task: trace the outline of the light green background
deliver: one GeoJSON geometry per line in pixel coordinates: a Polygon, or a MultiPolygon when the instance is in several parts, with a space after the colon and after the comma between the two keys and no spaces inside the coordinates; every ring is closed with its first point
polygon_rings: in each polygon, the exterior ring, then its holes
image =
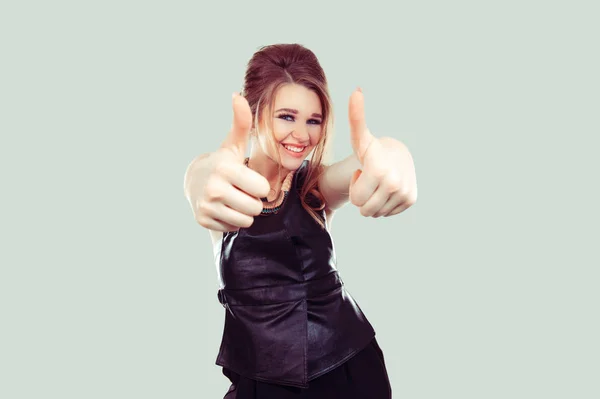
{"type": "Polygon", "coordinates": [[[231,93],[241,89],[246,62],[261,45],[296,41],[315,51],[329,78],[336,116],[335,160],[351,153],[347,117],[348,96],[357,85],[365,90],[367,122],[375,135],[391,135],[406,143],[414,154],[419,186],[418,204],[390,219],[366,219],[351,204],[341,209],[332,224],[339,268],[346,284],[375,327],[387,361],[395,399],[465,399],[600,398],[599,294],[597,201],[600,88],[598,73],[599,8],[596,1],[547,1],[260,2],[126,1],[3,2],[0,8],[0,167],[2,192],[0,269],[0,397],[4,399],[222,398],[229,384],[215,363],[225,313],[216,298],[217,282],[208,233],[196,224],[183,193],[183,173],[195,155],[216,149],[231,125],[231,93]]]}

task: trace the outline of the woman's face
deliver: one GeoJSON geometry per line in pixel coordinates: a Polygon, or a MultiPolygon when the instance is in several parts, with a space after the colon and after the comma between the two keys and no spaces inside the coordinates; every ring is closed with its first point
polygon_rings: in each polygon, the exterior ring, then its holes
{"type": "MultiPolygon", "coordinates": [[[[319,142],[323,128],[322,106],[319,98],[315,92],[297,84],[288,84],[281,87],[276,94],[274,104],[274,112],[271,116],[275,143],[269,145],[270,140],[264,122],[260,126],[260,132],[258,139],[260,147],[265,154],[274,161],[278,163],[278,158],[274,151],[278,151],[281,159],[281,166],[288,170],[296,170],[319,142]]],[[[266,112],[262,115],[269,117],[266,112]]]]}

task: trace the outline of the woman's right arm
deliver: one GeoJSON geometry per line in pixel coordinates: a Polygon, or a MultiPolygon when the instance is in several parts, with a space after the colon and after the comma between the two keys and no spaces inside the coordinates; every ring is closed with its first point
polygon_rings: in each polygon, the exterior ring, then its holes
{"type": "Polygon", "coordinates": [[[269,182],[260,174],[244,166],[244,157],[252,116],[248,103],[244,98],[238,95],[233,97],[233,109],[234,119],[231,131],[219,149],[213,152],[201,154],[192,160],[186,169],[184,180],[184,194],[192,209],[196,221],[202,226],[216,233],[210,233],[214,240],[219,235],[215,232],[235,231],[242,227],[248,227],[252,225],[255,216],[259,215],[262,210],[262,202],[260,198],[266,196],[270,190],[269,182]]]}

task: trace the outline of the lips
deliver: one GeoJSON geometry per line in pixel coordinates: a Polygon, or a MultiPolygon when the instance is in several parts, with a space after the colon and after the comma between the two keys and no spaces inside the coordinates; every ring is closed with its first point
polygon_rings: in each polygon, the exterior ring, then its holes
{"type": "Polygon", "coordinates": [[[281,143],[282,147],[285,149],[286,153],[290,154],[292,156],[298,157],[303,155],[304,154],[307,147],[308,146],[299,146],[285,143],[281,143]],[[285,147],[288,146],[294,148],[302,148],[302,151],[295,151],[289,150],[289,149],[285,147]]]}

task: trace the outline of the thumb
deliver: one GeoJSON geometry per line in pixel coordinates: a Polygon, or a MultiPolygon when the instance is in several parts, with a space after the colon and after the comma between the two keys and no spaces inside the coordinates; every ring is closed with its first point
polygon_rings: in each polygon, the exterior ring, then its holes
{"type": "Polygon", "coordinates": [[[233,117],[233,121],[231,129],[228,135],[221,145],[221,148],[227,148],[239,154],[240,158],[243,158],[245,154],[249,133],[252,123],[252,115],[249,104],[245,98],[237,93],[233,93],[232,99],[233,117]]]}
{"type": "Polygon", "coordinates": [[[362,164],[367,149],[374,137],[370,132],[367,127],[365,119],[364,104],[364,97],[361,89],[359,88],[351,94],[349,105],[349,121],[351,137],[352,147],[360,162],[362,164]]]}

